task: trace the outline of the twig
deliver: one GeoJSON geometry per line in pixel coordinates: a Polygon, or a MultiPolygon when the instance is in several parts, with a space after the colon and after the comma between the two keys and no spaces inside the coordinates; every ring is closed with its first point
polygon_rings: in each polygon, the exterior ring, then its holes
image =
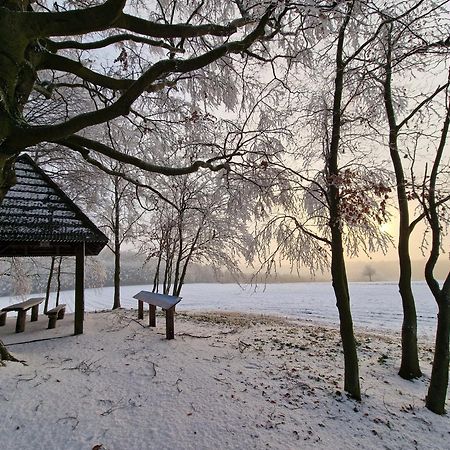
{"type": "Polygon", "coordinates": [[[16,389],[17,388],[20,382],[23,381],[31,381],[37,378],[38,374],[37,376],[37,372],[35,369],[34,373],[35,375],[33,377],[29,378],[21,378],[17,379],[16,385],[16,389]]]}
{"type": "Polygon", "coordinates": [[[180,336],[186,336],[194,338],[210,338],[213,336],[211,335],[195,335],[188,333],[181,333],[177,335],[180,336]]]}

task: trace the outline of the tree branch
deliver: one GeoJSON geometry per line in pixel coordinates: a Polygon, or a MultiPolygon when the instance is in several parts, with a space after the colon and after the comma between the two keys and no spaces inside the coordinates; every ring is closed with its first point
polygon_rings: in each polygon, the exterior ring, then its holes
{"type": "Polygon", "coordinates": [[[168,167],[150,163],[136,157],[122,153],[104,144],[81,136],[74,135],[65,139],[59,140],[54,142],[65,146],[82,154],[88,155],[90,150],[94,151],[117,161],[132,165],[148,172],[152,172],[170,176],[187,174],[196,172],[201,168],[209,169],[213,171],[228,170],[228,164],[223,164],[213,165],[217,158],[212,158],[205,161],[194,161],[191,165],[183,167],[168,167]]]}
{"type": "Polygon", "coordinates": [[[72,40],[60,41],[59,42],[48,40],[46,41],[47,47],[52,53],[62,49],[93,50],[103,48],[116,43],[126,41],[130,41],[149,45],[151,46],[164,48],[174,53],[184,53],[184,50],[179,48],[174,47],[166,43],[162,40],[155,40],[140,36],[138,36],[128,33],[114,35],[98,41],[88,42],[80,42],[72,40]]]}
{"type": "Polygon", "coordinates": [[[24,12],[18,13],[24,22],[24,29],[27,30],[27,35],[29,39],[56,36],[78,35],[96,31],[101,31],[110,27],[121,15],[127,0],[107,0],[101,5],[84,9],[79,9],[61,12],[24,12]]]}
{"type": "Polygon", "coordinates": [[[255,29],[240,41],[232,41],[215,48],[199,56],[185,60],[173,59],[163,60],[156,63],[145,72],[110,106],[76,116],[62,123],[50,126],[29,126],[17,125],[7,140],[7,145],[13,148],[25,148],[46,141],[56,142],[85,128],[112,120],[122,115],[127,115],[134,101],[157,80],[166,77],[172,73],[185,73],[194,71],[204,67],[230,53],[239,53],[246,50],[253,43],[264,36],[264,31],[273,9],[271,6],[255,28],[255,29]]]}

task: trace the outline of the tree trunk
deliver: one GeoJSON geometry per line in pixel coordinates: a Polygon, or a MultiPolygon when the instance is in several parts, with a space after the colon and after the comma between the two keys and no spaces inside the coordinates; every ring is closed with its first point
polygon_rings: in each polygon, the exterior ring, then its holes
{"type": "Polygon", "coordinates": [[[441,415],[445,413],[445,406],[447,394],[449,375],[449,350],[450,328],[450,289],[442,289],[438,307],[438,316],[434,357],[430,384],[426,400],[426,407],[436,413],[441,415]]]}
{"type": "MultiPolygon", "coordinates": [[[[350,300],[342,242],[342,233],[339,227],[339,223],[334,222],[331,227],[332,237],[332,252],[331,271],[333,288],[335,293],[336,301],[336,305],[338,309],[340,322],[340,331],[344,354],[344,390],[353,398],[357,400],[361,400],[358,359],[350,305],[350,300]]],[[[331,209],[333,211],[333,204],[331,209]]]]}
{"type": "Polygon", "coordinates": [[[4,345],[2,341],[0,339],[0,365],[4,365],[3,362],[5,361],[20,362],[13,356],[12,356],[4,345]]]}
{"type": "Polygon", "coordinates": [[[46,314],[48,310],[49,298],[50,296],[51,286],[53,275],[55,263],[55,257],[51,257],[51,264],[49,272],[48,281],[47,279],[46,295],[44,305],[44,314],[46,314]]]}
{"type": "Polygon", "coordinates": [[[58,306],[59,304],[60,295],[61,289],[61,271],[62,257],[59,257],[57,271],[57,286],[56,297],[55,306],[58,306]]]}
{"type": "Polygon", "coordinates": [[[120,296],[121,274],[120,245],[115,248],[115,252],[114,254],[115,258],[114,273],[114,298],[113,305],[112,309],[116,309],[121,307],[120,296]]]}
{"type": "Polygon", "coordinates": [[[419,363],[417,341],[417,318],[414,298],[411,286],[411,263],[409,249],[410,232],[409,213],[409,208],[406,190],[406,184],[402,162],[398,146],[398,134],[400,129],[397,124],[392,93],[392,44],[391,27],[388,32],[385,72],[385,79],[383,85],[383,91],[386,114],[389,125],[389,150],[395,173],[397,189],[397,197],[399,212],[399,233],[398,248],[400,275],[399,280],[399,290],[402,301],[403,313],[402,336],[402,355],[399,375],[407,380],[422,376],[419,363]]]}
{"type": "MultiPolygon", "coordinates": [[[[419,363],[417,337],[417,318],[414,298],[411,286],[411,263],[409,255],[409,250],[407,250],[405,255],[399,259],[400,265],[399,291],[401,296],[403,311],[402,336],[402,348],[401,365],[399,371],[399,375],[405,379],[413,379],[421,376],[422,374],[419,363]]],[[[399,242],[399,256],[402,249],[399,242]]],[[[409,241],[409,237],[406,239],[409,241]]]]}
{"type": "Polygon", "coordinates": [[[114,193],[115,197],[114,212],[114,220],[113,218],[114,226],[114,255],[115,259],[114,270],[114,289],[113,310],[121,307],[120,296],[121,272],[121,244],[120,233],[121,229],[120,216],[120,211],[121,203],[120,205],[119,184],[120,181],[118,177],[115,177],[114,182],[114,193]]]}
{"type": "Polygon", "coordinates": [[[342,221],[340,205],[341,201],[338,183],[340,173],[339,171],[338,158],[342,120],[341,108],[344,83],[345,64],[343,60],[344,54],[344,42],[347,26],[351,16],[353,3],[348,5],[346,17],[340,29],[336,52],[336,74],[334,91],[332,127],[331,140],[326,162],[328,190],[327,194],[330,218],[329,223],[331,234],[331,250],[332,254],[331,269],[332,279],[340,321],[340,330],[344,354],[345,371],[344,376],[344,390],[353,398],[357,400],[361,399],[359,376],[358,358],[356,349],[350,305],[350,301],[342,240],[342,221]]]}

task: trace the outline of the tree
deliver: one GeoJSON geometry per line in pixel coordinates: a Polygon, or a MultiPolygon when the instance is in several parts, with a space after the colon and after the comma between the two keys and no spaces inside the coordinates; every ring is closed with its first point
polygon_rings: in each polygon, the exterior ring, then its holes
{"type": "MultiPolygon", "coordinates": [[[[417,318],[414,297],[411,285],[411,261],[409,247],[411,234],[420,219],[410,220],[409,202],[412,198],[410,190],[415,180],[408,180],[406,164],[411,162],[411,173],[415,158],[409,156],[406,147],[414,132],[409,130],[409,125],[415,121],[420,130],[423,119],[423,110],[430,107],[432,101],[449,83],[443,83],[434,90],[425,94],[413,94],[408,98],[407,90],[413,90],[409,87],[403,87],[403,92],[397,88],[396,83],[401,87],[401,81],[415,69],[426,67],[428,53],[434,54],[434,59],[430,64],[437,65],[435,48],[445,49],[448,28],[443,27],[440,36],[435,32],[443,25],[436,26],[436,21],[440,19],[440,12],[445,11],[423,2],[416,2],[406,16],[404,13],[402,22],[391,21],[385,25],[385,31],[379,42],[382,47],[382,56],[378,55],[381,73],[377,79],[381,85],[389,131],[388,136],[389,152],[396,178],[396,188],[399,219],[398,253],[400,270],[399,287],[403,309],[402,340],[402,355],[399,375],[406,379],[416,378],[422,375],[419,363],[417,341],[417,318]]],[[[421,131],[426,134],[427,130],[421,131]]]]}
{"type": "MultiPolygon", "coordinates": [[[[267,244],[275,238],[277,242],[276,250],[270,249],[263,259],[265,263],[272,264],[275,250],[295,263],[309,265],[312,270],[331,266],[332,281],[339,315],[341,336],[344,353],[344,390],[354,399],[361,400],[358,359],[351,311],[345,259],[345,252],[355,253],[384,247],[389,241],[379,228],[386,215],[386,200],[389,190],[382,167],[368,164],[369,137],[357,126],[366,120],[372,107],[372,99],[363,100],[366,86],[364,73],[361,69],[366,53],[382,28],[377,14],[373,14],[371,4],[367,8],[359,2],[346,2],[336,8],[328,26],[333,32],[310,53],[309,79],[305,70],[297,69],[309,87],[308,96],[303,91],[296,97],[291,83],[285,82],[290,89],[287,95],[299,99],[298,105],[292,107],[292,113],[298,115],[298,131],[294,145],[298,149],[279,163],[281,176],[288,178],[290,188],[286,188],[287,201],[283,205],[284,211],[271,218],[260,235],[267,244]],[[350,39],[356,28],[360,32],[350,39]]],[[[268,168],[274,163],[269,159],[268,168]]]]}
{"type": "Polygon", "coordinates": [[[174,2],[169,16],[160,2],[160,12],[153,5],[147,13],[155,20],[149,20],[124,12],[127,0],[107,0],[102,4],[81,9],[75,4],[54,5],[55,11],[51,11],[45,6],[32,6],[30,2],[12,1],[2,3],[0,18],[0,65],[2,69],[0,76],[1,95],[0,114],[0,200],[14,182],[14,162],[19,153],[42,142],[56,143],[84,156],[94,153],[140,167],[144,170],[171,175],[194,172],[202,167],[217,169],[212,161],[194,161],[187,167],[162,167],[152,163],[148,154],[144,159],[127,156],[83,134],[85,129],[134,112],[137,117],[147,115],[132,111],[140,96],[154,93],[174,85],[187,74],[203,68],[230,54],[244,52],[255,42],[264,37],[266,27],[276,7],[270,3],[262,14],[252,16],[238,1],[228,5],[221,2],[212,2],[208,5],[174,2]],[[25,119],[27,104],[36,93],[50,98],[63,88],[73,90],[81,89],[95,97],[109,100],[105,106],[85,112],[78,112],[56,123],[43,125],[31,123],[25,119]],[[83,56],[86,52],[107,49],[112,45],[121,45],[121,51],[117,59],[126,69],[128,65],[126,42],[168,51],[169,56],[155,61],[155,56],[144,50],[133,70],[145,61],[146,68],[136,76],[111,76],[88,66],[89,59],[75,56],[79,50],[83,56]],[[58,84],[55,77],[46,82],[45,74],[59,72],[73,75],[73,82],[58,84]],[[212,23],[207,17],[214,19],[229,20],[224,24],[212,23]],[[253,25],[248,33],[237,32],[245,26],[253,25]],[[100,32],[100,39],[82,39],[100,32]],[[70,36],[80,36],[78,40],[66,39],[70,36]],[[235,40],[228,39],[234,35],[240,36],[235,40]]]}
{"type": "MultiPolygon", "coordinates": [[[[190,161],[188,166],[165,167],[154,163],[148,153],[142,157],[128,156],[90,137],[87,131],[89,127],[112,121],[121,116],[132,115],[144,124],[152,96],[183,82],[185,76],[218,61],[225,56],[243,52],[265,36],[265,29],[276,8],[272,2],[255,14],[242,7],[241,1],[229,2],[173,2],[170,14],[166,9],[167,5],[158,2],[147,10],[150,21],[124,11],[127,4],[126,0],[107,0],[98,6],[93,2],[67,2],[53,5],[53,12],[44,4],[40,6],[28,1],[11,0],[0,4],[0,147],[0,202],[15,181],[14,162],[20,153],[42,143],[54,143],[67,149],[66,160],[75,152],[93,164],[99,163],[95,156],[102,155],[125,164],[132,164],[144,170],[169,175],[176,175],[194,172],[202,168],[220,171],[224,166],[214,157],[205,161],[190,161]],[[89,52],[111,49],[113,45],[118,45],[121,51],[116,59],[126,73],[114,72],[114,68],[102,73],[101,64],[90,63],[89,52]],[[29,102],[41,95],[47,100],[47,110],[52,112],[55,122],[41,124],[42,114],[27,115],[29,102]],[[90,109],[81,112],[66,99],[75,98],[79,91],[86,92],[92,100],[90,109]],[[137,45],[142,47],[135,64],[129,64],[126,45],[137,45]],[[48,105],[54,97],[63,98],[60,109],[48,105]],[[158,50],[169,51],[167,59],[158,55],[158,50]],[[243,32],[244,27],[251,27],[247,33],[243,32]],[[234,35],[239,37],[234,40],[229,38],[234,35]],[[99,108],[97,99],[103,103],[99,108]],[[157,50],[154,54],[149,48],[157,50]],[[151,97],[146,100],[139,97],[151,97]]],[[[145,7],[141,5],[134,10],[143,13],[145,7]]],[[[0,342],[3,357],[7,351],[0,342]]]]}
{"type": "Polygon", "coordinates": [[[376,274],[376,270],[371,265],[367,264],[364,268],[362,274],[364,276],[368,277],[369,281],[372,282],[372,279],[375,274],[376,274]]]}
{"type": "Polygon", "coordinates": [[[140,252],[146,255],[147,261],[156,260],[153,284],[153,291],[158,292],[161,286],[163,293],[179,296],[181,292],[190,265],[195,262],[208,265],[214,268],[225,268],[232,274],[237,276],[240,272],[239,261],[250,241],[250,235],[247,229],[247,215],[236,208],[237,200],[227,188],[224,177],[218,174],[212,178],[211,174],[192,174],[168,180],[164,179],[154,180],[153,184],[169,201],[159,200],[155,206],[153,196],[151,199],[152,211],[141,225],[141,234],[139,232],[140,252]]]}
{"type": "Polygon", "coordinates": [[[441,286],[436,279],[434,270],[441,253],[442,243],[442,238],[445,229],[448,225],[450,220],[450,209],[447,203],[450,199],[448,173],[442,172],[442,166],[449,166],[443,163],[450,123],[450,102],[449,89],[446,88],[445,113],[439,141],[434,159],[431,164],[431,173],[425,173],[424,181],[421,192],[420,201],[432,234],[430,251],[425,268],[425,279],[438,307],[438,315],[433,363],[430,384],[426,398],[426,407],[437,414],[444,414],[448,387],[450,353],[449,349],[450,331],[450,270],[441,286]]]}

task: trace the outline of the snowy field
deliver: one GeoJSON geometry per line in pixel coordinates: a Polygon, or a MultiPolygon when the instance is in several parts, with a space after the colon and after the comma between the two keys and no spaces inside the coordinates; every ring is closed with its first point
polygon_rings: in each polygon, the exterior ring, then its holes
{"type": "Polygon", "coordinates": [[[351,401],[343,393],[343,360],[338,329],[328,325],[319,326],[310,322],[231,313],[179,313],[176,319],[174,340],[165,340],[164,321],[159,317],[157,329],[147,327],[147,317],[138,322],[136,311],[120,310],[86,314],[84,335],[73,336],[73,315],[68,315],[52,330],[45,329],[45,321],[28,322],[26,332],[19,335],[14,333],[14,318],[9,318],[0,333],[15,356],[28,364],[10,363],[0,369],[1,449],[8,450],[244,450],[250,449],[303,450],[313,449],[358,450],[446,450],[450,448],[450,417],[434,415],[423,406],[429,380],[432,343],[420,340],[420,355],[424,376],[414,382],[403,380],[397,375],[400,353],[398,334],[357,331],[362,391],[362,402],[351,401]],[[34,341],[19,344],[22,339],[34,341]]]}
{"type": "MultiPolygon", "coordinates": [[[[338,316],[331,283],[317,282],[306,282],[304,283],[290,283],[240,287],[234,284],[188,284],[184,286],[182,294],[183,299],[177,309],[181,311],[234,311],[269,314],[334,324],[338,324],[338,316]]],[[[350,287],[353,317],[356,326],[376,330],[382,329],[396,331],[400,331],[402,318],[401,302],[396,283],[372,282],[374,283],[351,283],[350,287]]],[[[419,335],[430,337],[434,336],[437,308],[425,282],[414,282],[413,287],[417,306],[419,335]]],[[[113,288],[87,289],[85,301],[87,311],[98,311],[112,308],[113,288]]],[[[151,286],[124,286],[122,290],[122,307],[127,308],[136,308],[136,301],[131,297],[141,290],[151,290],[151,286]]],[[[66,291],[61,294],[61,302],[68,304],[67,312],[73,312],[74,295],[73,291],[66,291]]],[[[21,298],[0,298],[0,307],[23,300],[21,298]]]]}

